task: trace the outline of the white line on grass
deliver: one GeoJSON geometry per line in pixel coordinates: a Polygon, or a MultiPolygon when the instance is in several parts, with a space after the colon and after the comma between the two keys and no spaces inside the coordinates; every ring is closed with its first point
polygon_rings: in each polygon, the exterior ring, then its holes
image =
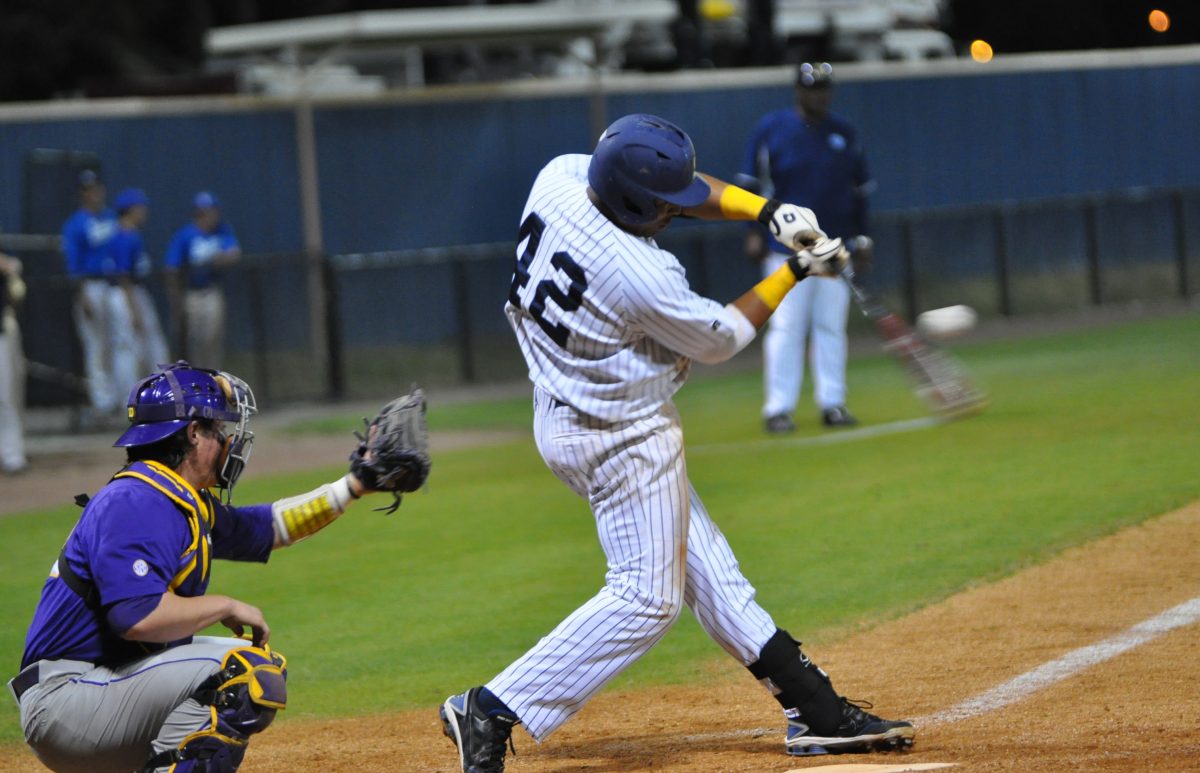
{"type": "Polygon", "coordinates": [[[1029,671],[1013,679],[943,711],[915,720],[913,724],[928,725],[963,720],[1002,708],[1023,699],[1032,693],[1153,640],[1170,631],[1200,621],[1200,597],[1196,597],[1137,624],[1123,632],[1094,644],[1079,648],[1029,671]]]}
{"type": "Polygon", "coordinates": [[[923,429],[943,423],[935,417],[922,417],[848,430],[838,430],[827,434],[781,439],[761,439],[757,440],[689,445],[687,449],[688,454],[722,451],[767,448],[775,449],[825,445],[855,441],[875,437],[923,429]]]}

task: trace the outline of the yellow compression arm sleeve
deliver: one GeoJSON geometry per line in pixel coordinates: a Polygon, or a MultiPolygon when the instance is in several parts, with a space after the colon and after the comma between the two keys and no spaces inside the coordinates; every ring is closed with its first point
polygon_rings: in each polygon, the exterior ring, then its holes
{"type": "Polygon", "coordinates": [[[733,185],[727,185],[720,195],[719,204],[722,215],[729,220],[756,220],[768,202],[765,198],[733,185]]]}
{"type": "Polygon", "coordinates": [[[306,538],[320,530],[340,516],[355,496],[346,477],[322,486],[308,493],[275,501],[272,505],[272,515],[277,546],[287,546],[306,538]]]}
{"type": "Polygon", "coordinates": [[[754,286],[752,290],[767,307],[773,311],[778,307],[786,295],[797,283],[796,274],[786,262],[781,267],[754,286]]]}

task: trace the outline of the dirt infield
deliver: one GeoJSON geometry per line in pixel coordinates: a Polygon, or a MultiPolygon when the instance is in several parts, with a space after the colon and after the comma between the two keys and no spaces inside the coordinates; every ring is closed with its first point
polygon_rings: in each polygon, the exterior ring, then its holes
{"type": "MultiPolygon", "coordinates": [[[[1050,562],[829,645],[806,649],[833,674],[840,692],[873,700],[881,714],[919,718],[917,745],[907,754],[796,759],[782,755],[782,730],[775,704],[741,668],[725,660],[713,663],[709,686],[665,687],[602,694],[541,747],[519,731],[514,735],[519,754],[507,766],[511,773],[667,771],[767,773],[851,763],[951,762],[961,771],[1156,771],[1200,771],[1200,641],[1195,623],[1173,629],[1136,648],[1025,695],[1009,705],[960,721],[936,720],[936,714],[1048,662],[1128,631],[1130,627],[1200,595],[1200,502],[1063,554],[1050,562]]],[[[242,770],[266,773],[300,773],[338,771],[456,771],[457,757],[430,708],[355,719],[281,721],[253,743],[242,770]]],[[[0,746],[0,770],[18,772],[42,770],[26,749],[0,746]]]]}

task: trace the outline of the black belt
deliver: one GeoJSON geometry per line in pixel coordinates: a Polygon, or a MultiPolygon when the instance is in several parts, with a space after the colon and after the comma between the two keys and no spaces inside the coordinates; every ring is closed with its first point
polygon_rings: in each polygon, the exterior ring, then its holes
{"type": "Polygon", "coordinates": [[[12,680],[12,687],[17,701],[19,702],[23,694],[39,682],[39,665],[35,663],[26,668],[19,673],[17,677],[12,680]]]}

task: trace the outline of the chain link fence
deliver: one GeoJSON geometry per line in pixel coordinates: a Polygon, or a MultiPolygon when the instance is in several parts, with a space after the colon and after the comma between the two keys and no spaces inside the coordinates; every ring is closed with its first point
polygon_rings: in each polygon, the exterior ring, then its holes
{"type": "MultiPolygon", "coordinates": [[[[260,403],[379,396],[405,390],[413,381],[432,386],[519,380],[527,372],[503,313],[514,260],[514,244],[494,243],[441,248],[309,257],[299,253],[249,255],[221,276],[227,302],[226,367],[254,383],[260,403]]],[[[984,318],[1068,311],[1110,303],[1192,296],[1200,278],[1200,189],[1140,189],[1110,194],[968,207],[878,213],[871,222],[877,256],[864,281],[911,320],[920,310],[961,303],[974,306],[984,318]]],[[[30,405],[78,405],[83,402],[81,354],[71,317],[71,293],[55,237],[0,235],[0,249],[23,258],[29,295],[19,314],[30,364],[28,397],[30,405]]],[[[745,225],[681,222],[658,241],[679,256],[695,291],[722,301],[731,300],[758,280],[758,267],[742,255],[745,225]]],[[[151,282],[162,320],[170,320],[161,276],[151,282]]],[[[865,331],[865,322],[851,314],[852,331],[865,331]]],[[[177,331],[168,331],[173,354],[179,352],[177,331]]]]}

